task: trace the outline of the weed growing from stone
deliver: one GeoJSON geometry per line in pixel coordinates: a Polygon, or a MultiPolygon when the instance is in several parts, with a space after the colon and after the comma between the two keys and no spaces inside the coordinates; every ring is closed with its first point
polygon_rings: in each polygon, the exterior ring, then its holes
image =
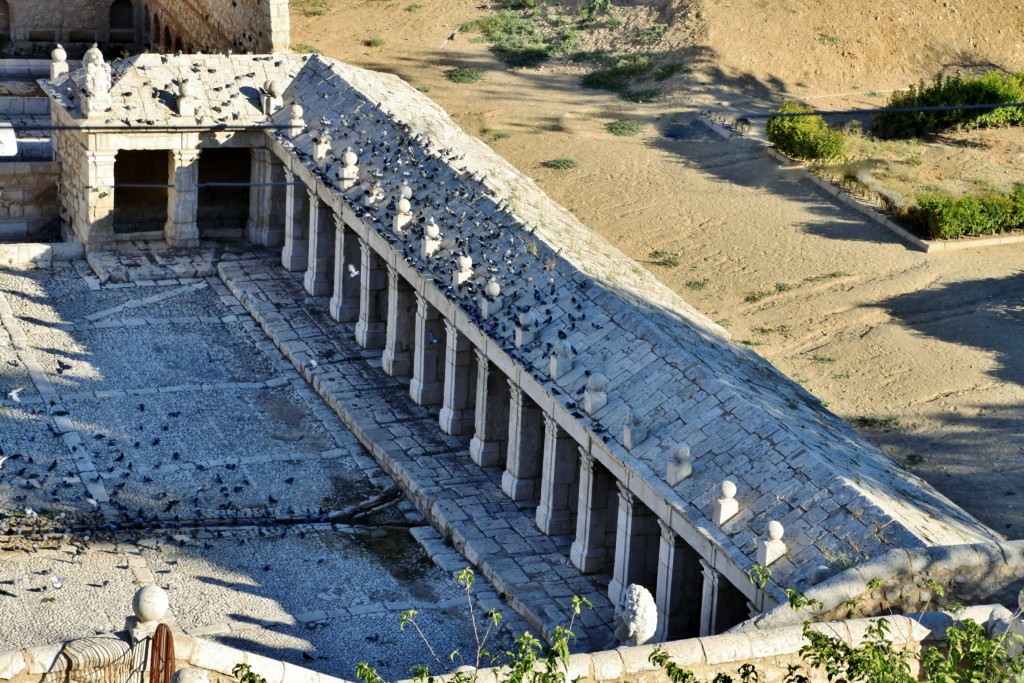
{"type": "Polygon", "coordinates": [[[605,124],[606,130],[612,134],[618,136],[634,136],[640,133],[642,129],[642,124],[638,122],[629,120],[617,120],[605,124]]]}
{"type": "Polygon", "coordinates": [[[470,84],[475,83],[483,78],[483,71],[473,68],[453,68],[445,71],[444,74],[445,78],[452,82],[460,84],[470,84]]]}
{"type": "Polygon", "coordinates": [[[706,278],[701,279],[690,280],[685,283],[685,286],[692,291],[700,291],[705,289],[710,281],[706,278]]]}
{"type": "Polygon", "coordinates": [[[657,265],[673,268],[678,266],[680,263],[680,258],[678,252],[671,252],[664,250],[654,250],[649,253],[648,257],[657,265]]]}
{"type": "Polygon", "coordinates": [[[321,54],[321,50],[309,44],[302,43],[295,45],[292,47],[295,51],[301,54],[321,54]]]}

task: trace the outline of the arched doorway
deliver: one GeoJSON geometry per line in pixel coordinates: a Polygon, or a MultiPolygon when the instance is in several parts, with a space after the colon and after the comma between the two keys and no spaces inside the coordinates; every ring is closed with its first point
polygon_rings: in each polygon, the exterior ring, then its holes
{"type": "Polygon", "coordinates": [[[0,38],[8,39],[10,35],[10,9],[7,0],[0,0],[0,38]]]}
{"type": "Polygon", "coordinates": [[[160,20],[158,15],[154,12],[153,19],[153,25],[151,33],[151,41],[156,49],[163,45],[160,20]]]}
{"type": "Polygon", "coordinates": [[[110,40],[111,44],[123,45],[135,43],[135,9],[131,0],[113,0],[110,6],[109,15],[110,40]]]}

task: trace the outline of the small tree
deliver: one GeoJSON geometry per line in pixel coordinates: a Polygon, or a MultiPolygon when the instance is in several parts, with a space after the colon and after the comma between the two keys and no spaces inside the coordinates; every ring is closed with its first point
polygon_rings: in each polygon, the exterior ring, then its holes
{"type": "Polygon", "coordinates": [[[766,126],[767,138],[780,150],[787,155],[795,158],[809,160],[842,158],[846,151],[846,140],[841,132],[831,130],[820,115],[808,114],[814,109],[791,101],[782,104],[773,114],[804,114],[796,116],[769,117],[766,126]]]}

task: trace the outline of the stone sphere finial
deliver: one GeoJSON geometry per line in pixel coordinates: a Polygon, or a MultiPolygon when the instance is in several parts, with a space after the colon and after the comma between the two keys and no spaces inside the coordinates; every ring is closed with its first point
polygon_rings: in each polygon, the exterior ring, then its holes
{"type": "Polygon", "coordinates": [[[554,344],[553,349],[554,355],[562,357],[570,357],[572,354],[572,345],[566,340],[559,340],[554,344]]]}
{"type": "Polygon", "coordinates": [[[353,167],[357,165],[358,161],[358,157],[354,152],[351,147],[350,147],[345,150],[342,159],[344,166],[349,167],[353,167]]]}
{"type": "Polygon", "coordinates": [[[408,199],[404,198],[399,199],[398,205],[398,209],[400,213],[406,214],[411,212],[411,204],[408,199]]]}
{"type": "Polygon", "coordinates": [[[532,310],[521,312],[518,317],[518,322],[520,326],[525,328],[533,325],[536,321],[536,316],[532,310]]]}
{"type": "Polygon", "coordinates": [[[491,279],[487,284],[485,288],[485,291],[488,296],[493,299],[497,298],[501,293],[501,288],[499,284],[495,279],[491,279]]]}
{"type": "Polygon", "coordinates": [[[458,266],[460,271],[468,271],[472,269],[473,263],[472,259],[468,254],[464,254],[459,256],[457,260],[458,266]]]}
{"type": "Polygon", "coordinates": [[[55,48],[51,53],[51,57],[53,61],[58,63],[62,63],[66,62],[67,58],[67,53],[61,44],[58,43],[55,48]]]}
{"type": "Polygon", "coordinates": [[[101,65],[105,63],[102,53],[99,49],[97,44],[95,42],[85,53],[83,57],[83,66],[87,68],[94,65],[101,65]]]}
{"type": "Polygon", "coordinates": [[[275,80],[270,80],[266,83],[265,88],[268,94],[276,98],[280,98],[283,94],[283,90],[279,82],[275,80]]]}
{"type": "Polygon", "coordinates": [[[769,522],[767,530],[768,538],[772,541],[780,541],[784,535],[784,526],[779,522],[774,520],[769,522]]]}
{"type": "Polygon", "coordinates": [[[431,217],[429,218],[424,230],[425,236],[431,239],[435,239],[439,237],[440,233],[440,229],[435,220],[431,217]]]}
{"type": "Polygon", "coordinates": [[[290,114],[291,118],[295,119],[299,119],[303,118],[304,114],[304,109],[301,105],[296,102],[290,106],[290,114]]]}
{"type": "Polygon", "coordinates": [[[607,386],[608,378],[600,372],[595,372],[590,377],[588,381],[588,386],[591,391],[596,392],[603,392],[607,386]]]}
{"type": "Polygon", "coordinates": [[[411,200],[413,193],[411,189],[408,184],[403,183],[400,188],[399,195],[401,199],[411,200]]]}
{"type": "Polygon", "coordinates": [[[738,491],[735,483],[729,480],[726,480],[722,482],[720,490],[723,499],[733,499],[738,491]]]}
{"type": "Polygon", "coordinates": [[[182,97],[197,97],[197,88],[193,82],[189,80],[184,80],[180,86],[180,93],[182,97]]]}
{"type": "Polygon", "coordinates": [[[691,453],[689,447],[685,445],[677,445],[672,448],[673,460],[680,465],[687,463],[691,457],[691,453]]]}
{"type": "Polygon", "coordinates": [[[133,612],[140,623],[154,622],[163,619],[169,610],[169,600],[166,592],[156,584],[150,584],[139,589],[133,597],[132,606],[133,612]]]}

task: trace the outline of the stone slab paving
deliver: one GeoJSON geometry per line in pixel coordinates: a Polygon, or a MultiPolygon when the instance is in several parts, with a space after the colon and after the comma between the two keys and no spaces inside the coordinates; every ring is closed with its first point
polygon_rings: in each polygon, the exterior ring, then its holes
{"type": "Polygon", "coordinates": [[[570,598],[574,594],[589,598],[596,608],[585,616],[581,649],[612,647],[612,607],[606,596],[606,577],[582,576],[568,560],[570,537],[547,537],[535,527],[531,508],[521,507],[503,495],[498,482],[500,473],[484,471],[470,461],[467,440],[442,434],[438,426],[436,412],[413,404],[404,385],[370,363],[358,361],[365,354],[352,339],[352,325],[337,324],[326,315],[328,297],[311,298],[303,291],[301,277],[284,271],[269,258],[220,263],[218,272],[227,286],[257,320],[267,334],[382,465],[432,523],[445,531],[464,554],[533,626],[547,632],[556,625],[568,623],[570,598]],[[318,360],[315,369],[307,361],[318,360]]]}
{"type": "MultiPolygon", "coordinates": [[[[18,403],[0,395],[0,448],[9,458],[0,469],[0,650],[60,641],[121,628],[138,584],[156,582],[170,591],[173,616],[180,628],[265,652],[298,665],[351,679],[356,661],[384,662],[381,673],[392,679],[408,677],[409,666],[427,661],[412,634],[398,632],[398,612],[409,607],[421,610],[440,648],[467,647],[466,599],[451,574],[466,565],[405,499],[358,525],[324,523],[325,515],[380,494],[394,482],[268,339],[219,279],[100,285],[81,262],[48,270],[4,271],[0,277],[0,387],[25,386],[18,403]]],[[[501,605],[497,591],[480,581],[473,599],[480,610],[501,605]]],[[[528,627],[505,606],[509,622],[502,639],[528,627]]]]}

